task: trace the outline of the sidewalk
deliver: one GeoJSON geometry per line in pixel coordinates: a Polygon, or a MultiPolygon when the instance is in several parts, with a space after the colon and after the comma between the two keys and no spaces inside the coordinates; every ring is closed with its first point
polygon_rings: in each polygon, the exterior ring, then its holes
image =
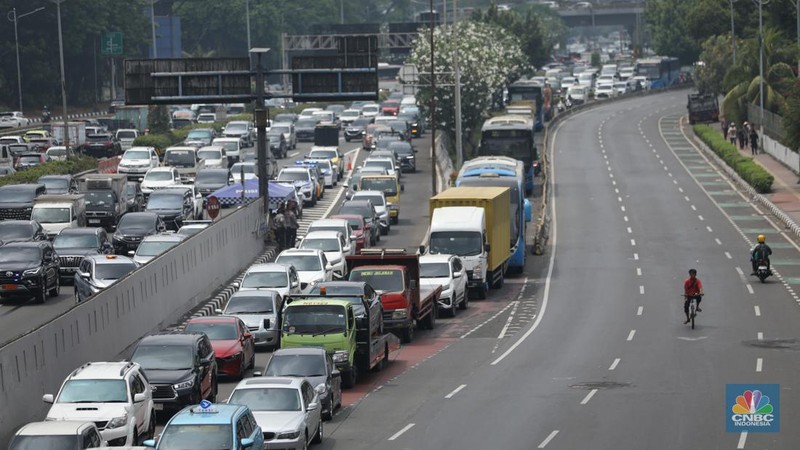
{"type": "MultiPolygon", "coordinates": [[[[739,150],[741,155],[749,158],[753,158],[757,163],[768,171],[774,178],[774,182],[772,186],[772,192],[762,195],[794,221],[796,224],[800,225],[800,184],[798,184],[798,175],[787,167],[781,162],[777,160],[767,153],[762,152],[754,157],[748,148],[739,150]]],[[[711,126],[721,134],[718,123],[711,126]]]]}

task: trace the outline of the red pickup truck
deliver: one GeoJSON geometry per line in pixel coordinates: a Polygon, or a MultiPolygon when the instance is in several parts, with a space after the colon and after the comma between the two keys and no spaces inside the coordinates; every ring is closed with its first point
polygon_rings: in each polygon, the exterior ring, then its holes
{"type": "Polygon", "coordinates": [[[435,326],[438,300],[441,293],[441,286],[420,286],[419,277],[419,257],[415,254],[408,254],[402,249],[363,249],[356,255],[346,257],[350,281],[365,281],[379,293],[383,307],[384,327],[398,336],[404,344],[412,341],[414,326],[431,330],[435,326]]]}

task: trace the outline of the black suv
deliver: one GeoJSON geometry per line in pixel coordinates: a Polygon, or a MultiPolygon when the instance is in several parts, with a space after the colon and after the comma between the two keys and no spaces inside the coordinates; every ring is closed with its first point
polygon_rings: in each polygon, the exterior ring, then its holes
{"type": "Polygon", "coordinates": [[[416,165],[415,156],[416,150],[407,142],[390,142],[388,149],[397,155],[397,162],[401,171],[406,172],[416,172],[416,165]]]}
{"type": "Polygon", "coordinates": [[[42,175],[37,181],[37,183],[45,185],[47,194],[57,195],[66,194],[73,194],[78,192],[77,180],[71,175],[42,175]]]}
{"type": "Polygon", "coordinates": [[[142,211],[145,207],[145,203],[144,195],[142,191],[139,183],[131,182],[126,183],[127,203],[127,212],[138,212],[142,211]]]}
{"type": "Polygon", "coordinates": [[[176,231],[180,228],[185,220],[195,220],[194,212],[195,205],[191,189],[160,189],[152,192],[148,199],[145,211],[157,214],[161,218],[168,229],[176,231]]]}
{"type": "Polygon", "coordinates": [[[218,389],[215,354],[208,336],[203,333],[164,333],[144,337],[138,344],[130,360],[141,365],[153,389],[153,399],[156,411],[164,410],[177,411],[186,405],[197,404],[205,398],[215,403],[218,389]]]}
{"type": "Polygon", "coordinates": [[[34,201],[35,198],[46,193],[46,187],[41,184],[18,184],[10,185],[0,186],[0,220],[16,219],[19,220],[30,220],[34,201]]]}
{"type": "Polygon", "coordinates": [[[7,244],[13,242],[41,241],[47,238],[42,226],[37,221],[31,220],[5,220],[0,222],[0,242],[7,244]]]}
{"type": "Polygon", "coordinates": [[[152,212],[132,212],[122,216],[112,237],[114,250],[117,254],[124,255],[128,255],[134,253],[145,236],[161,233],[166,231],[166,227],[163,221],[159,215],[152,212]]]}
{"type": "Polygon", "coordinates": [[[48,294],[54,297],[60,294],[59,267],[59,259],[52,245],[47,240],[37,242],[21,242],[11,243],[0,247],[0,297],[23,297],[27,298],[34,297],[37,302],[44,303],[48,294]]]}
{"type": "Polygon", "coordinates": [[[62,284],[67,284],[71,283],[79,265],[85,256],[95,254],[106,254],[113,253],[113,248],[109,240],[107,232],[102,227],[92,228],[65,228],[56,236],[53,242],[54,247],[58,253],[60,261],[60,275],[62,284]]]}

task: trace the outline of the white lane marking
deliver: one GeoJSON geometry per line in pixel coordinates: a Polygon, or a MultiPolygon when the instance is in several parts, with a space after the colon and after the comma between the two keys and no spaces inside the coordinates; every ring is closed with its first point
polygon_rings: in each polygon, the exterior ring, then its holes
{"type": "Polygon", "coordinates": [[[636,245],[636,243],[635,239],[631,239],[631,245],[634,246],[636,245]]]}
{"type": "Polygon", "coordinates": [[[583,399],[580,403],[582,405],[583,405],[587,404],[596,393],[597,393],[598,389],[592,389],[583,399]]]}
{"type": "Polygon", "coordinates": [[[741,276],[745,275],[744,274],[743,270],[739,267],[736,267],[736,269],[737,273],[741,276]]]}
{"type": "Polygon", "coordinates": [[[761,316],[760,306],[756,305],[755,304],[754,309],[755,314],[757,317],[761,316]]]}
{"type": "Polygon", "coordinates": [[[756,365],[756,372],[762,372],[763,364],[763,359],[761,358],[757,358],[756,365]]]}
{"type": "Polygon", "coordinates": [[[621,196],[618,196],[618,202],[622,202],[623,200],[621,196]]]}
{"type": "Polygon", "coordinates": [[[722,242],[719,240],[721,239],[715,238],[715,242],[719,245],[722,245],[722,242]]]}
{"type": "MultiPolygon", "coordinates": [[[[497,365],[525,341],[535,330],[539,325],[544,316],[548,304],[555,259],[557,252],[557,215],[556,200],[555,196],[551,198],[552,204],[552,250],[548,264],[549,264],[544,287],[541,307],[532,326],[513,344],[502,354],[496,359],[489,364],[491,365],[497,365]]],[[[555,161],[550,161],[552,173],[555,173],[555,161]]],[[[553,140],[557,138],[559,127],[554,131],[553,140]]]]}
{"type": "Polygon", "coordinates": [[[696,211],[697,207],[696,209],[695,205],[690,205],[691,209],[694,211],[696,211]]]}
{"type": "Polygon", "coordinates": [[[748,433],[747,431],[742,431],[744,432],[741,432],[737,446],[737,449],[744,449],[745,447],[747,437],[748,433]]]}
{"type": "Polygon", "coordinates": [[[538,448],[540,449],[545,448],[550,441],[559,433],[559,430],[554,430],[539,444],[538,448]]]}
{"type": "Polygon", "coordinates": [[[725,256],[729,259],[732,259],[732,255],[728,252],[726,252],[728,251],[724,252],[725,256]]]}
{"type": "Polygon", "coordinates": [[[684,196],[684,199],[688,202],[690,202],[690,198],[688,196],[684,196]]]}
{"type": "Polygon", "coordinates": [[[643,313],[643,306],[639,306],[637,310],[637,316],[641,316],[643,313]]]}
{"type": "Polygon", "coordinates": [[[502,339],[505,335],[508,329],[512,322],[519,303],[518,301],[513,301],[514,305],[508,317],[506,322],[499,335],[497,339],[502,339]]]}
{"type": "Polygon", "coordinates": [[[632,229],[631,227],[627,227],[627,231],[630,235],[632,233],[632,229]]]}
{"type": "Polygon", "coordinates": [[[644,295],[644,286],[642,285],[639,286],[639,291],[641,295],[644,295]]]}
{"type": "MultiPolygon", "coordinates": [[[[673,179],[672,182],[673,180],[673,184],[677,185],[678,184],[677,180],[673,179]]],[[[681,192],[683,192],[682,190],[681,188],[681,192]]]]}
{"type": "Polygon", "coordinates": [[[621,359],[619,358],[615,358],[615,359],[610,366],[608,370],[611,371],[615,370],[618,364],[620,363],[621,359]]]}
{"type": "Polygon", "coordinates": [[[620,193],[618,188],[615,188],[615,193],[618,194],[620,193]]]}
{"type": "Polygon", "coordinates": [[[752,295],[754,294],[754,290],[751,284],[747,284],[746,286],[749,293],[752,295]]]}
{"type": "Polygon", "coordinates": [[[639,256],[638,253],[634,253],[634,260],[639,260],[639,256]]]}
{"type": "Polygon", "coordinates": [[[287,155],[289,157],[294,157],[298,155],[299,155],[300,152],[294,151],[296,152],[292,152],[287,155]]]}
{"type": "Polygon", "coordinates": [[[700,221],[704,221],[704,219],[702,215],[698,215],[698,217],[700,221]]]}
{"type": "Polygon", "coordinates": [[[414,423],[410,423],[393,435],[387,440],[391,441],[395,440],[399,437],[404,433],[416,425],[414,423]]]}
{"type": "Polygon", "coordinates": [[[625,212],[625,206],[621,206],[621,211],[624,212],[625,212]]]}
{"type": "Polygon", "coordinates": [[[623,217],[625,222],[628,222],[629,221],[628,216],[625,216],[623,217]]]}
{"type": "Polygon", "coordinates": [[[682,188],[680,187],[678,188],[679,192],[683,193],[684,192],[682,188]]]}
{"type": "Polygon", "coordinates": [[[634,329],[630,331],[628,336],[626,340],[628,341],[632,341],[634,336],[636,332],[636,330],[634,329]]]}
{"type": "Polygon", "coordinates": [[[451,398],[456,394],[462,390],[468,385],[465,384],[463,384],[459,386],[451,392],[445,396],[446,399],[450,399],[451,398]]]}
{"type": "Polygon", "coordinates": [[[763,340],[763,332],[758,332],[757,335],[757,339],[759,340],[763,340]]]}
{"type": "Polygon", "coordinates": [[[636,271],[637,275],[638,276],[642,276],[642,272],[641,268],[637,267],[636,271]]]}
{"type": "Polygon", "coordinates": [[[712,228],[709,226],[706,227],[706,228],[709,232],[713,232],[712,228]]]}

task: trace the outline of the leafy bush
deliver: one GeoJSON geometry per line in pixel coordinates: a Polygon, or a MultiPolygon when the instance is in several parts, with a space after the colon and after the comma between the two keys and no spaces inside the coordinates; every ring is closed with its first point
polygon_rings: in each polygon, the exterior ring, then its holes
{"type": "Polygon", "coordinates": [[[13,175],[0,178],[0,186],[11,184],[34,183],[43,175],[74,174],[98,168],[98,160],[94,158],[86,156],[78,156],[65,161],[51,161],[41,165],[15,173],[13,175]]]}
{"type": "Polygon", "coordinates": [[[761,166],[751,159],[744,156],[718,132],[707,125],[699,124],[693,127],[695,134],[727,164],[759,193],[766,193],[770,192],[774,177],[761,166]]]}
{"type": "Polygon", "coordinates": [[[133,143],[133,146],[155,147],[158,153],[161,154],[163,150],[173,144],[173,138],[172,133],[167,133],[165,134],[155,134],[141,135],[136,138],[133,143]]]}

